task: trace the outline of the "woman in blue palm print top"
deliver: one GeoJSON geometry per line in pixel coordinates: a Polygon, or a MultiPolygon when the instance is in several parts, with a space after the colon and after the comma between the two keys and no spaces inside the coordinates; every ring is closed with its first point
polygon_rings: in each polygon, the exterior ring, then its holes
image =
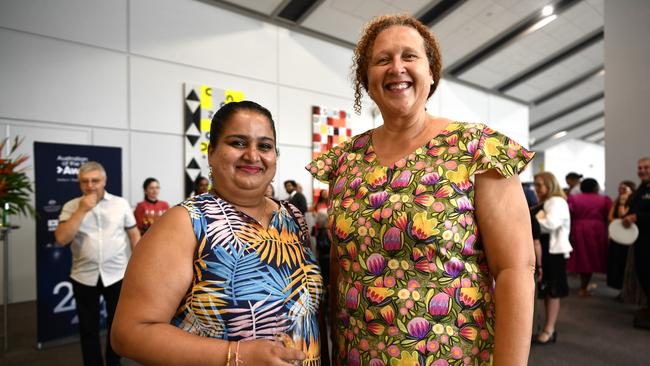
{"type": "Polygon", "coordinates": [[[264,196],[266,188],[275,174],[277,154],[275,146],[275,130],[270,112],[257,104],[247,101],[227,104],[216,113],[212,122],[208,155],[214,185],[211,192],[190,198],[168,211],[141,241],[129,264],[116,314],[112,335],[113,345],[119,353],[142,363],[232,365],[280,365],[302,360],[304,365],[328,364],[327,357],[321,358],[321,341],[327,349],[317,321],[323,288],[321,273],[309,246],[309,236],[301,213],[288,203],[275,201],[264,196]],[[302,337],[292,345],[272,340],[279,334],[289,334],[300,328],[302,337]]]}

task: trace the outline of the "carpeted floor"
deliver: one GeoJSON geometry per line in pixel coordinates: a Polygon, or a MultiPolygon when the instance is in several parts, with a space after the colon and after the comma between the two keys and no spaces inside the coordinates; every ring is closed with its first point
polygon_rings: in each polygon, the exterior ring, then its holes
{"type": "MultiPolygon", "coordinates": [[[[557,326],[558,340],[556,344],[545,346],[534,346],[530,353],[529,366],[609,366],[613,365],[640,366],[650,366],[650,330],[639,330],[632,327],[634,308],[615,301],[616,292],[604,286],[604,277],[598,275],[595,279],[597,286],[591,298],[579,298],[576,294],[577,278],[571,278],[572,293],[569,298],[563,300],[560,316],[557,326]]],[[[71,366],[82,364],[79,344],[76,342],[50,347],[40,351],[35,348],[36,328],[35,318],[36,308],[35,301],[9,305],[9,349],[6,353],[0,349],[0,366],[26,365],[71,366]]],[[[122,365],[138,365],[130,360],[124,360],[122,365]]]]}

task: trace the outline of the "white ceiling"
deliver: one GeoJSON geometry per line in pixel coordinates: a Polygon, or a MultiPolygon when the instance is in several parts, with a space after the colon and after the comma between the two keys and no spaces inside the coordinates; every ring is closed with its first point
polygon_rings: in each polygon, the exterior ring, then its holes
{"type": "MultiPolygon", "coordinates": [[[[602,36],[604,0],[577,0],[572,3],[562,0],[462,0],[431,24],[431,30],[440,42],[444,67],[448,72],[468,59],[474,61],[469,67],[454,75],[446,73],[447,78],[460,80],[531,105],[531,138],[539,142],[532,143],[533,149],[542,150],[569,138],[583,138],[587,141],[601,143],[604,135],[604,118],[574,127],[588,117],[604,112],[604,98],[588,103],[584,101],[604,92],[604,74],[593,72],[604,66],[604,40],[602,36]],[[564,6],[557,14],[556,19],[540,29],[519,34],[499,47],[492,48],[487,55],[474,59],[477,53],[505,35],[512,33],[521,24],[539,16],[543,7],[550,4],[564,6]],[[548,138],[561,131],[568,131],[564,137],[548,138]],[[509,88],[498,90],[512,80],[517,80],[509,88]],[[575,46],[590,38],[591,42],[581,47],[575,46]],[[551,93],[564,85],[563,91],[551,93]],[[545,97],[543,101],[535,104],[540,97],[545,97]],[[544,126],[534,126],[542,121],[544,126]],[[546,120],[555,115],[554,120],[546,120]]],[[[355,44],[365,23],[376,15],[400,13],[408,13],[418,17],[440,4],[443,0],[318,0],[295,24],[277,16],[292,0],[201,0],[206,2],[283,25],[350,47],[355,44]]]]}

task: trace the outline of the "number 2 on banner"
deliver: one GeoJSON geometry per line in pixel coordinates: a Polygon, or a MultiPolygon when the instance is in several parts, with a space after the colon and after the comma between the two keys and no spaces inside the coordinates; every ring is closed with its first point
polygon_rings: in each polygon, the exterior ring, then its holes
{"type": "MultiPolygon", "coordinates": [[[[70,311],[76,312],[76,303],[74,299],[73,288],[72,283],[66,281],[58,283],[54,288],[52,293],[57,296],[62,289],[67,290],[67,292],[64,296],[62,300],[54,307],[53,313],[61,313],[65,312],[70,311]]],[[[100,315],[105,318],[107,317],[106,305],[102,294],[100,297],[100,315]]],[[[75,315],[73,319],[71,320],[71,324],[76,324],[79,322],[78,315],[75,315]]]]}
{"type": "MultiPolygon", "coordinates": [[[[55,313],[62,313],[68,311],[76,311],[76,304],[73,295],[73,288],[70,282],[65,281],[59,283],[53,288],[53,294],[57,296],[62,289],[68,291],[63,298],[55,307],[53,311],[55,313]]],[[[71,319],[71,324],[78,324],[78,317],[76,314],[72,320],[71,319]]]]}
{"type": "Polygon", "coordinates": [[[58,295],[61,290],[63,289],[67,290],[67,292],[61,301],[57,305],[54,309],[53,313],[59,313],[69,311],[75,311],[76,307],[73,296],[73,290],[71,282],[64,281],[59,283],[54,287],[53,292],[54,295],[58,295]]]}

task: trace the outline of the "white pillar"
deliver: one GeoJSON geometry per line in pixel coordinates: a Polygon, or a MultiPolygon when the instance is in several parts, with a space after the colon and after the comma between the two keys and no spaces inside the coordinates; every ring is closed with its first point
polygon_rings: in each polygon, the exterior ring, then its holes
{"type": "Polygon", "coordinates": [[[607,194],[615,197],[618,184],[621,180],[630,179],[638,183],[636,172],[636,164],[639,157],[650,156],[650,40],[650,0],[605,0],[604,18],[605,22],[605,128],[606,134],[605,143],[607,194]]]}

